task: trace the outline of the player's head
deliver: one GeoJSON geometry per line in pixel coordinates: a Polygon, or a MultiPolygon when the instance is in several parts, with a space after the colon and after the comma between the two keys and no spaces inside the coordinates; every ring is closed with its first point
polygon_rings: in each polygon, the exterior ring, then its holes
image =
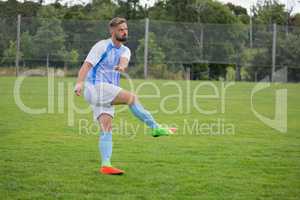
{"type": "Polygon", "coordinates": [[[113,18],[109,23],[109,30],[112,37],[113,38],[120,42],[125,42],[127,39],[128,35],[128,31],[127,22],[125,18],[115,17],[117,18],[113,18]]]}

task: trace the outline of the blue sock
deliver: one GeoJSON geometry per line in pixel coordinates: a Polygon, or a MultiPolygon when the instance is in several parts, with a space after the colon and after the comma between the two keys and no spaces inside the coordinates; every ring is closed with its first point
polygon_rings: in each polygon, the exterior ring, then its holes
{"type": "Polygon", "coordinates": [[[102,162],[102,166],[111,166],[110,157],[111,159],[112,151],[112,133],[110,132],[102,132],[100,137],[99,146],[99,150],[101,154],[102,162]]]}
{"type": "Polygon", "coordinates": [[[139,102],[135,102],[135,103],[129,106],[129,107],[131,111],[134,115],[148,126],[148,127],[153,128],[158,128],[159,126],[159,125],[154,119],[150,113],[146,110],[144,108],[139,102]]]}

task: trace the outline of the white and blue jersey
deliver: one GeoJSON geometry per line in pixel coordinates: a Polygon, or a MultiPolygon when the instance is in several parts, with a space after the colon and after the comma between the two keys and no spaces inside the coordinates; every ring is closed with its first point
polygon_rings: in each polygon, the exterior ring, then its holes
{"type": "Polygon", "coordinates": [[[107,83],[119,86],[120,77],[120,73],[113,68],[118,65],[121,57],[124,57],[130,60],[131,53],[129,48],[123,45],[116,47],[113,43],[111,39],[103,40],[98,42],[93,46],[85,60],[85,62],[90,62],[93,66],[88,73],[86,81],[94,85],[101,83],[107,83]]]}

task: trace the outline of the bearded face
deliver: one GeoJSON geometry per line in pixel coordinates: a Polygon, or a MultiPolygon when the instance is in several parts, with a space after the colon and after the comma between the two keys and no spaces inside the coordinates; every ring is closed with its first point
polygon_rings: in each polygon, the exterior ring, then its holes
{"type": "Polygon", "coordinates": [[[112,35],[117,41],[122,42],[126,42],[128,38],[128,28],[126,23],[121,23],[123,24],[120,24],[112,30],[112,35]]]}

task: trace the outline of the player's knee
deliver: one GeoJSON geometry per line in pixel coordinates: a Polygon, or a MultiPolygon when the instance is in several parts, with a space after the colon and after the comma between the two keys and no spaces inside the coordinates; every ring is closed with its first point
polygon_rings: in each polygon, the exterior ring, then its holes
{"type": "Polygon", "coordinates": [[[100,116],[99,120],[100,124],[101,131],[110,132],[112,129],[112,122],[111,117],[105,116],[100,116]]]}
{"type": "Polygon", "coordinates": [[[112,130],[112,126],[111,122],[109,122],[105,121],[101,123],[101,130],[106,132],[110,132],[112,130]]]}
{"type": "Polygon", "coordinates": [[[132,93],[130,93],[130,97],[129,100],[128,105],[131,105],[135,103],[136,101],[137,103],[138,97],[136,94],[132,93]]]}

